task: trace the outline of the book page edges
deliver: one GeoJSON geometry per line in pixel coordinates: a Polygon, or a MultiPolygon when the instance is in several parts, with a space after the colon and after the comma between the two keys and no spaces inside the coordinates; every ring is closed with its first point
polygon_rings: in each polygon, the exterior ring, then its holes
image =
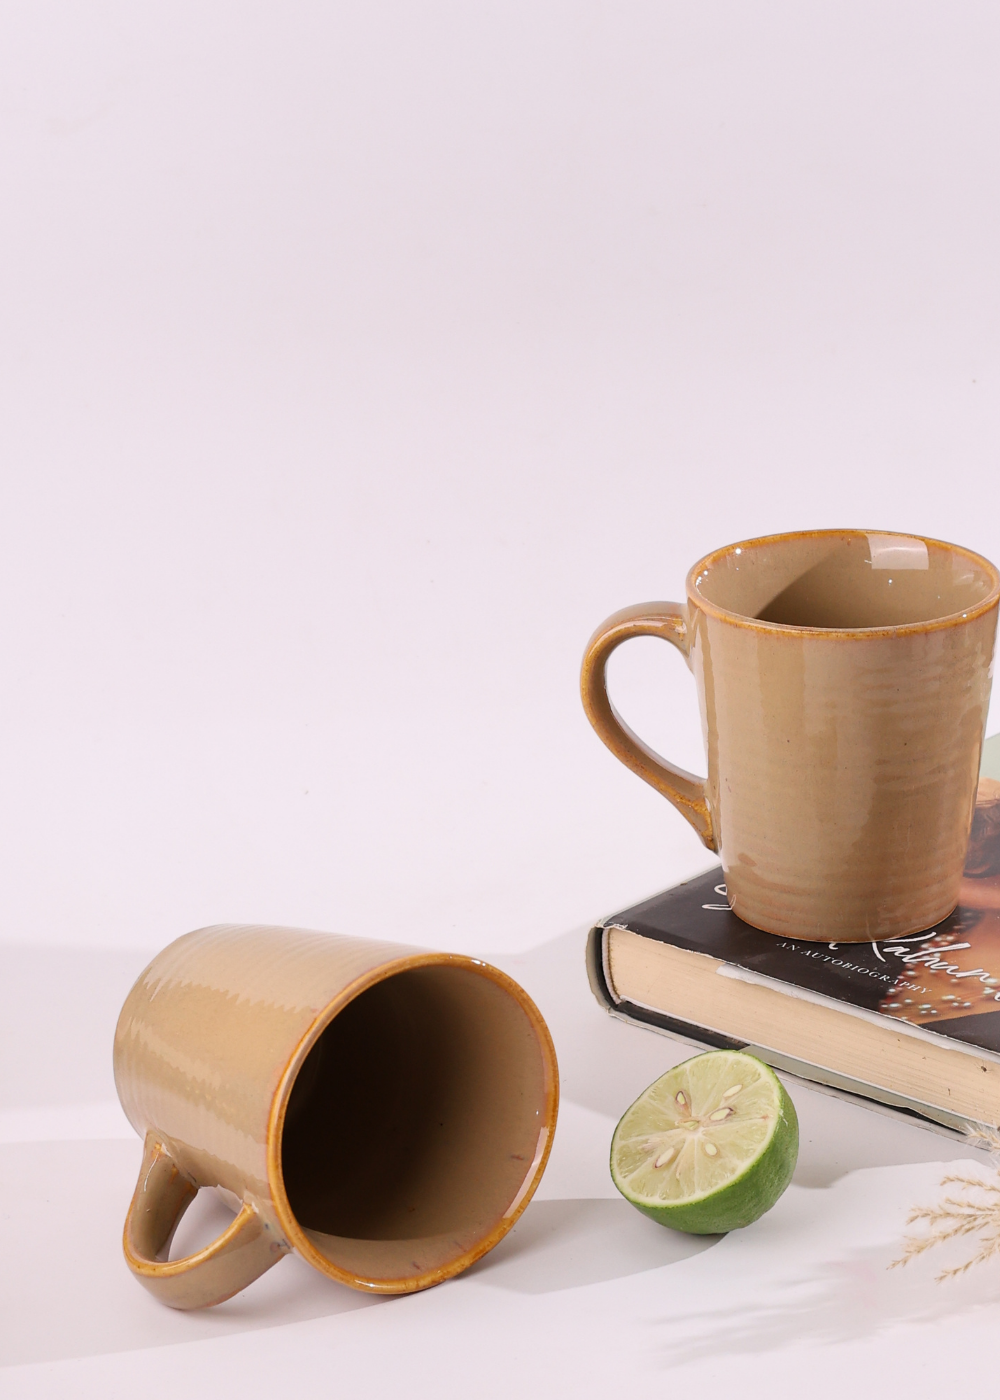
{"type": "Polygon", "coordinates": [[[717,964],[715,974],[750,984],[765,986],[796,999],[829,1007],[839,1013],[857,1017],[883,1029],[889,1021],[892,1030],[923,1040],[938,1049],[946,1049],[989,1060],[1000,1066],[1000,1055],[986,1049],[943,1036],[898,1018],[886,1016],[870,1009],[856,1006],[805,988],[801,988],[738,966],[722,962],[717,964]]]}
{"type": "Polygon", "coordinates": [[[996,1123],[1000,1117],[1000,1056],[936,1037],[932,1032],[740,969],[705,954],[689,951],[636,934],[621,925],[608,924],[602,937],[602,968],[612,998],[745,1042],[862,1086],[869,1085],[909,1105],[934,1107],[952,1120],[996,1123]]]}
{"type": "MultiPolygon", "coordinates": [[[[769,988],[785,996],[829,1008],[838,1013],[857,1017],[883,1029],[888,1029],[887,1023],[891,1023],[891,1029],[924,1041],[937,1049],[947,1049],[988,1060],[1000,1066],[1000,1054],[962,1041],[953,1040],[899,1018],[887,1016],[872,1010],[738,966],[715,959],[710,955],[687,949],[677,949],[686,955],[705,958],[712,963],[716,974],[737,981],[769,988]]],[[[610,993],[617,1003],[621,1001],[612,979],[608,933],[614,930],[642,937],[622,924],[609,924],[604,927],[605,936],[602,940],[603,972],[610,993]]],[[[660,1008],[646,1007],[654,1012],[660,1008]]]]}

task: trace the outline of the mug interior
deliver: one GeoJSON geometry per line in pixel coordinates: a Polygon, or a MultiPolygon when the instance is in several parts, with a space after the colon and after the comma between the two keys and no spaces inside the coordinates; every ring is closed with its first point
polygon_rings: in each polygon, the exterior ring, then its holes
{"type": "Polygon", "coordinates": [[[316,1041],[296,1076],[287,1105],[280,1146],[283,1183],[290,1212],[308,1240],[334,1273],[357,1286],[376,1286],[452,1271],[513,1213],[536,1175],[549,1127],[547,1108],[552,1088],[536,1029],[515,996],[489,977],[465,966],[444,964],[407,968],[369,987],[340,1010],[316,1041]]]}
{"type": "Polygon", "coordinates": [[[859,629],[925,623],[964,613],[987,599],[998,587],[998,576],[987,561],[958,547],[917,537],[856,531],[824,531],[765,538],[733,546],[709,556],[692,570],[691,583],[695,595],[723,610],[748,619],[800,628],[859,629]]]}

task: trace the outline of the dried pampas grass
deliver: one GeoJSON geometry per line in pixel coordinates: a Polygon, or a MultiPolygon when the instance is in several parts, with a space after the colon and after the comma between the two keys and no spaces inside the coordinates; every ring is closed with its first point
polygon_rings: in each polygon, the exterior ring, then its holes
{"type": "Polygon", "coordinates": [[[948,1195],[938,1206],[913,1208],[908,1217],[907,1225],[922,1223],[927,1226],[927,1233],[904,1236],[904,1255],[890,1264],[890,1268],[904,1265],[936,1245],[967,1235],[979,1235],[978,1251],[962,1264],[942,1271],[936,1278],[939,1282],[965,1273],[975,1265],[1000,1255],[1000,1133],[995,1128],[968,1128],[969,1138],[988,1150],[997,1173],[997,1182],[985,1181],[977,1177],[956,1174],[944,1177],[940,1186],[960,1186],[962,1194],[948,1195]]]}

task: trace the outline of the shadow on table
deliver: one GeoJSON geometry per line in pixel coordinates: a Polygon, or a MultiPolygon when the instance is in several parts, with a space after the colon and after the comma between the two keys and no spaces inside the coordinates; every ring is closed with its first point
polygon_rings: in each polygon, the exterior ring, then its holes
{"type": "MultiPolygon", "coordinates": [[[[8,1266],[0,1272],[0,1366],[164,1345],[392,1304],[338,1287],[293,1256],[244,1293],[216,1309],[188,1315],[163,1308],[133,1282],[121,1259],[120,1230],[139,1164],[139,1141],[110,1140],[0,1144],[1,1217],[8,1266]]],[[[7,948],[0,958],[9,995],[0,998],[0,1037],[17,1069],[0,1088],[0,1108],[110,1100],[113,1094],[108,1050],[119,1003],[144,960],[143,955],[7,948]],[[30,1038],[43,1010],[47,1035],[30,1038]]],[[[868,1335],[899,1320],[936,1320],[982,1304],[982,1282],[935,1285],[917,1271],[886,1273],[880,1257],[847,1252],[842,1263],[809,1269],[801,1284],[767,1295],[754,1285],[747,1300],[712,1296],[700,1312],[688,1295],[689,1312],[662,1319],[672,1356],[701,1357],[717,1346],[720,1327],[736,1351],[868,1335]]],[[[603,1117],[562,1138],[571,1159],[601,1139],[600,1186],[607,1187],[604,1136],[627,1105],[660,1073],[693,1052],[688,1046],[607,1017],[590,996],[583,965],[584,930],[577,930],[520,955],[493,958],[527,988],[549,1021],[557,1044],[565,1100],[603,1117]]],[[[665,1231],[620,1200],[598,1199],[596,1186],[576,1199],[536,1199],[505,1241],[471,1271],[478,1284],[537,1295],[635,1276],[710,1250],[717,1241],[665,1231]]],[[[792,1087],[803,1131],[797,1185],[820,1188],[858,1168],[967,1157],[967,1147],[796,1086],[792,1087]]],[[[186,1227],[210,1237],[219,1223],[193,1210],[186,1227]]],[[[730,1235],[722,1244],[727,1258],[738,1242],[730,1235]]]]}
{"type": "Polygon", "coordinates": [[[697,1310],[674,1309],[658,1321],[657,1349],[671,1368],[726,1355],[749,1355],[769,1353],[793,1347],[818,1347],[870,1339],[901,1327],[924,1326],[986,1310],[1000,1314],[1000,1293],[985,1268],[959,1279],[936,1283],[937,1266],[889,1270],[894,1251],[884,1247],[848,1251],[839,1259],[817,1265],[779,1284],[758,1282],[744,1300],[697,1310]]]}
{"type": "MultiPolygon", "coordinates": [[[[617,1121],[623,1112],[656,1077],[697,1052],[697,1048],[649,1029],[617,1020],[597,1005],[588,986],[584,957],[587,928],[580,928],[522,953],[490,958],[521,983],[536,1001],[552,1031],[559,1060],[563,1098],[617,1121]]],[[[868,1167],[966,1158],[970,1147],[921,1126],[833,1097],[792,1079],[790,1086],[800,1121],[800,1151],[795,1183],[808,1188],[828,1187],[849,1172],[868,1167]]]]}
{"type": "Polygon", "coordinates": [[[903,1268],[888,1267],[902,1254],[909,1202],[932,1203],[942,1190],[939,1172],[920,1166],[862,1169],[821,1192],[793,1186],[757,1224],[726,1236],[704,1261],[696,1260],[679,1276],[663,1275],[663,1286],[631,1288],[629,1302],[664,1370],[727,1357],[767,1355],[795,1348],[820,1348],[867,1341],[890,1334],[907,1339],[908,1350],[919,1344],[920,1328],[988,1310],[991,1319],[1000,1316],[1000,1275],[988,1265],[975,1267],[962,1277],[937,1283],[938,1272],[962,1263],[975,1253],[978,1241],[972,1237],[935,1247],[903,1268]]]}
{"type": "Polygon", "coordinates": [[[543,1200],[533,1202],[510,1234],[469,1272],[482,1283],[523,1293],[547,1293],[631,1276],[684,1260],[711,1248],[722,1237],[685,1235],[658,1225],[623,1200],[543,1200]]]}
{"type": "MultiPolygon", "coordinates": [[[[215,1308],[183,1313],[158,1304],[129,1274],[121,1254],[121,1227],[142,1154],[138,1140],[0,1144],[0,1222],[3,1228],[6,1267],[0,1271],[0,1367],[164,1346],[292,1323],[394,1303],[361,1294],[325,1278],[294,1255],[285,1258],[247,1290],[215,1308]]],[[[178,1252],[210,1239],[233,1218],[213,1193],[200,1194],[178,1234],[178,1252]]]]}

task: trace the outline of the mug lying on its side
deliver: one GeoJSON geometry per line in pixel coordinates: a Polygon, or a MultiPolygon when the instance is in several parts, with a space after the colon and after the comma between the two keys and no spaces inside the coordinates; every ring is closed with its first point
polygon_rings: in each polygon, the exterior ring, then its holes
{"type": "Polygon", "coordinates": [[[548,1028],[528,995],[505,974],[475,959],[360,939],[263,926],[215,926],[183,936],[158,955],[134,985],[119,1016],[114,1053],[115,1080],[125,1113],[145,1143],[144,1160],[123,1233],[126,1262],[138,1279],[165,1304],[184,1309],[217,1304],[246,1286],[292,1249],[325,1274],[354,1288],[379,1293],[409,1293],[456,1275],[493,1247],[515,1223],[540,1181],[550,1150],[558,1106],[558,1067],[548,1028]],[[231,1226],[207,1248],[175,1261],[167,1256],[176,1225],[199,1189],[214,1185],[238,1212],[231,1226]]]}

